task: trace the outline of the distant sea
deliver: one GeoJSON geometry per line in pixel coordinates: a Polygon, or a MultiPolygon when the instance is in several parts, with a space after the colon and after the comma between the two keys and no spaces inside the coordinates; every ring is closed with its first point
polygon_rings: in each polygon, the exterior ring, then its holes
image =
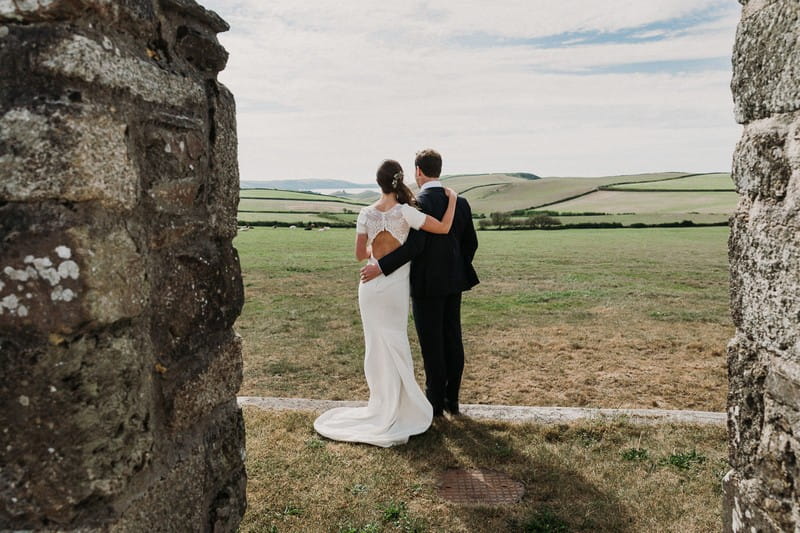
{"type": "Polygon", "coordinates": [[[263,180],[259,181],[251,180],[240,180],[240,187],[244,189],[251,188],[265,188],[298,191],[311,191],[326,194],[343,191],[355,194],[365,191],[375,192],[379,191],[377,184],[370,184],[358,183],[344,180],[322,179],[291,179],[287,180],[263,180]]]}

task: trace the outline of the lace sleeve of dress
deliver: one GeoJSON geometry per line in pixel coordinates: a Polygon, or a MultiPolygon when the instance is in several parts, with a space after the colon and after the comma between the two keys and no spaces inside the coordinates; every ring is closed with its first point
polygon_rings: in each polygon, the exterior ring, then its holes
{"type": "Polygon", "coordinates": [[[366,208],[362,208],[359,213],[356,223],[356,232],[359,234],[364,234],[368,233],[367,228],[367,217],[366,208]]]}
{"type": "Polygon", "coordinates": [[[426,222],[426,215],[420,211],[411,206],[407,204],[402,204],[401,209],[402,214],[407,224],[416,230],[419,230],[422,225],[426,222]]]}

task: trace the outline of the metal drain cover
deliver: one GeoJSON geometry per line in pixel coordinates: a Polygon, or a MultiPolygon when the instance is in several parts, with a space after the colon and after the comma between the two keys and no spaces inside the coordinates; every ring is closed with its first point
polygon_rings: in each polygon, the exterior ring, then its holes
{"type": "Polygon", "coordinates": [[[520,501],[524,493],[524,486],[503,473],[489,470],[477,470],[451,469],[442,474],[438,482],[439,495],[443,498],[452,502],[462,504],[501,504],[516,503],[520,501]]]}

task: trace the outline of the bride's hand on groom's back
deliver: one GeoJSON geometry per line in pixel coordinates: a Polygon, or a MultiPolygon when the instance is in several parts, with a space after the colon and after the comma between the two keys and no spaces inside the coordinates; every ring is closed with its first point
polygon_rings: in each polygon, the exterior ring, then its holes
{"type": "Polygon", "coordinates": [[[453,196],[457,196],[457,192],[453,189],[448,187],[445,187],[445,192],[448,197],[453,196]]]}

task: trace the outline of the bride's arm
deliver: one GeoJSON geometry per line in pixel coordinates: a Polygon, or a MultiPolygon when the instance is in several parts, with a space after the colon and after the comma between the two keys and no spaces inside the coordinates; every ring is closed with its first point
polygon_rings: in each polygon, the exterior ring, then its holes
{"type": "Polygon", "coordinates": [[[357,233],[355,243],[355,256],[358,261],[362,261],[369,258],[371,254],[370,250],[367,245],[368,234],[357,233]]]}
{"type": "Polygon", "coordinates": [[[449,201],[447,210],[444,215],[441,221],[429,215],[426,215],[426,222],[419,228],[429,233],[440,234],[445,234],[449,233],[453,221],[457,197],[457,193],[453,189],[445,188],[445,191],[448,196],[449,201]]]}

